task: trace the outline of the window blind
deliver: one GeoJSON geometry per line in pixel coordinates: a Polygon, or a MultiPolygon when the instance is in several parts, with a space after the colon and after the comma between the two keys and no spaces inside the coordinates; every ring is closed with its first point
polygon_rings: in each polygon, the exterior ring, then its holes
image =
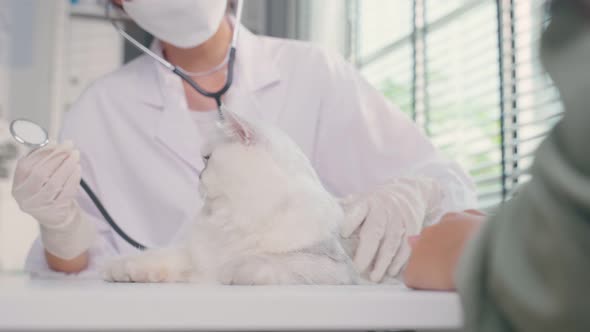
{"type": "Polygon", "coordinates": [[[539,39],[546,16],[544,0],[398,0],[351,0],[351,15],[357,40],[352,57],[368,80],[383,92],[385,96],[415,120],[441,151],[461,164],[472,176],[477,186],[481,208],[490,208],[515,195],[520,185],[529,179],[528,170],[532,163],[535,149],[559,118],[562,111],[558,94],[542,70],[538,54],[539,39]]]}

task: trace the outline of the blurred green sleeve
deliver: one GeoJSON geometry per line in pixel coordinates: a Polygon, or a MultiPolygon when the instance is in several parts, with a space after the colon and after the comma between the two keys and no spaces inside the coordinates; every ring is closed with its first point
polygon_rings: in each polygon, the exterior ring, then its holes
{"type": "Polygon", "coordinates": [[[533,178],[528,184],[524,185],[516,198],[502,206],[496,215],[490,219],[471,243],[462,257],[457,277],[457,284],[463,303],[467,331],[511,331],[550,332],[590,331],[590,18],[567,0],[565,6],[554,6],[553,19],[543,36],[542,56],[544,64],[559,90],[565,107],[565,116],[539,148],[531,171],[533,178]]]}

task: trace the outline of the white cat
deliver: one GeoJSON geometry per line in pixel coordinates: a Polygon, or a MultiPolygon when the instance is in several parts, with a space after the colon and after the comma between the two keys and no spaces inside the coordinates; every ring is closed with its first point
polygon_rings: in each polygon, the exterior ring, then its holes
{"type": "Polygon", "coordinates": [[[344,216],[338,201],[324,188],[306,156],[286,134],[269,125],[247,121],[231,113],[225,113],[226,118],[219,130],[218,136],[205,149],[206,168],[202,171],[200,188],[204,204],[188,242],[179,247],[146,251],[138,255],[117,259],[107,264],[103,270],[105,280],[129,282],[192,282],[249,285],[272,284],[352,284],[358,281],[358,275],[340,242],[338,228],[344,216]]]}

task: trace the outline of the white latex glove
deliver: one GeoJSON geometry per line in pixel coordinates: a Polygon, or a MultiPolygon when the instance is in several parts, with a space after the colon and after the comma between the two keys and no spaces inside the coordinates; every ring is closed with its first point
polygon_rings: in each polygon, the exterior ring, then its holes
{"type": "Polygon", "coordinates": [[[368,274],[371,281],[380,282],[386,274],[392,277],[398,276],[409,257],[410,251],[408,237],[419,234],[427,218],[440,208],[440,204],[442,200],[442,192],[438,183],[428,178],[401,178],[390,181],[368,194],[347,197],[341,201],[346,217],[341,229],[341,235],[345,238],[349,238],[354,234],[359,237],[355,249],[354,262],[360,274],[368,274]]]}
{"type": "Polygon", "coordinates": [[[92,223],[84,218],[81,210],[75,199],[80,186],[81,175],[80,154],[70,141],[61,145],[50,144],[31,153],[18,161],[13,182],[12,193],[22,211],[34,217],[40,223],[41,239],[46,250],[52,254],[63,259],[70,259],[76,257],[90,247],[94,239],[96,231],[92,223]]]}

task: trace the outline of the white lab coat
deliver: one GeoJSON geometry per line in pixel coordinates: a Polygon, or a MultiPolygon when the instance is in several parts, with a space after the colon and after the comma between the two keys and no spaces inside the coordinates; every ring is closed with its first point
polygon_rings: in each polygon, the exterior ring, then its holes
{"type": "MultiPolygon", "coordinates": [[[[444,211],[475,208],[474,186],[466,174],[455,164],[443,158],[407,116],[391,104],[342,58],[308,43],[258,36],[242,28],[238,41],[234,83],[225,97],[226,106],[233,111],[272,122],[292,137],[309,157],[325,186],[337,196],[366,191],[394,177],[411,174],[427,175],[439,180],[445,190],[444,211]]],[[[189,114],[180,79],[147,56],[142,56],[92,84],[65,115],[61,135],[61,140],[72,140],[81,151],[83,176],[121,227],[138,241],[150,247],[166,246],[178,235],[183,226],[193,221],[201,204],[198,192],[199,171],[203,168],[200,149],[203,140],[189,114]]],[[[79,202],[89,217],[98,225],[99,237],[90,252],[91,266],[95,267],[107,256],[132,253],[137,251],[117,236],[103,220],[84,192],[80,191],[79,202]]],[[[31,250],[27,264],[29,272],[44,274],[49,272],[38,240],[31,250]]]]}

